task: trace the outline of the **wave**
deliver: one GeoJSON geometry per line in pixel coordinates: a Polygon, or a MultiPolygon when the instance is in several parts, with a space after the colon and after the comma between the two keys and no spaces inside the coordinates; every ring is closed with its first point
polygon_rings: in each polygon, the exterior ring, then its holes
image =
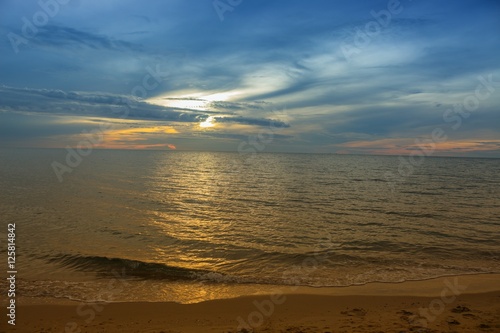
{"type": "Polygon", "coordinates": [[[160,263],[147,262],[138,260],[119,258],[112,258],[97,256],[66,255],[53,256],[48,259],[51,263],[55,263],[66,268],[72,269],[84,272],[91,272],[96,274],[102,278],[107,278],[118,277],[128,279],[155,280],[178,281],[200,281],[224,283],[266,283],[263,281],[255,281],[249,278],[239,277],[214,271],[173,266],[160,263]]]}
{"type": "Polygon", "coordinates": [[[49,259],[50,262],[59,264],[64,267],[87,272],[94,272],[101,276],[112,276],[121,272],[125,268],[125,275],[131,278],[152,279],[181,280],[189,280],[199,278],[200,275],[210,273],[209,271],[172,266],[160,263],[156,263],[120,258],[112,258],[97,256],[60,255],[59,255],[49,259]]]}
{"type": "MultiPolygon", "coordinates": [[[[320,287],[325,286],[346,286],[371,282],[397,282],[403,280],[424,279],[449,274],[499,272],[497,253],[480,253],[483,259],[488,259],[488,264],[482,267],[470,266],[465,267],[462,262],[432,263],[423,263],[419,261],[423,253],[447,257],[451,252],[438,247],[429,245],[413,252],[411,248],[401,249],[415,256],[415,261],[398,258],[386,250],[382,256],[380,249],[395,248],[397,244],[378,242],[372,242],[368,248],[366,243],[353,241],[348,244],[337,244],[345,250],[363,252],[364,256],[354,256],[344,253],[332,253],[329,249],[299,254],[269,253],[258,255],[250,260],[233,261],[213,268],[203,269],[175,266],[162,263],[120,258],[112,258],[100,256],[87,256],[68,254],[45,257],[45,259],[66,269],[94,274],[98,279],[121,278],[119,279],[183,282],[201,282],[206,283],[296,285],[320,287]]],[[[463,257],[472,255],[463,249],[463,257]]]]}

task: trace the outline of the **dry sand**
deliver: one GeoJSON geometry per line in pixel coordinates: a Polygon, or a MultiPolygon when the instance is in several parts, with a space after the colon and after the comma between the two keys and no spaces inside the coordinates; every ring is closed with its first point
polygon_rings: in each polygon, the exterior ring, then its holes
{"type": "Polygon", "coordinates": [[[364,286],[340,288],[270,288],[276,295],[245,296],[232,299],[216,300],[193,304],[161,303],[129,303],[93,304],[47,299],[19,299],[15,329],[6,323],[5,317],[0,326],[0,332],[20,332],[24,333],[39,332],[63,333],[80,332],[146,332],[150,333],[191,332],[297,332],[490,332],[500,332],[500,275],[485,275],[450,277],[424,281],[395,284],[372,283],[364,286]]]}

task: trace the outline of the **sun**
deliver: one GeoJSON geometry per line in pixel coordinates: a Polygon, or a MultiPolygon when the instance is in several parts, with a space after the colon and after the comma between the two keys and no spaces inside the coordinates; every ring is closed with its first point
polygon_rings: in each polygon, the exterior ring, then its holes
{"type": "Polygon", "coordinates": [[[207,119],[199,124],[201,128],[207,128],[215,126],[214,121],[215,120],[214,117],[210,116],[207,119]]]}

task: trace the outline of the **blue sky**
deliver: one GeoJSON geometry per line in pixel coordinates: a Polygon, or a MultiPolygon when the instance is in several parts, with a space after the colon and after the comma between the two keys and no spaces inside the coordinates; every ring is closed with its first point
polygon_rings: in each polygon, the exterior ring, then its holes
{"type": "Polygon", "coordinates": [[[280,1],[240,0],[95,1],[69,0],[27,1],[0,0],[0,147],[74,147],[90,140],[94,148],[208,150],[237,151],[250,143],[262,151],[378,154],[408,154],[420,150],[436,155],[500,157],[500,2],[492,0],[472,1],[417,0],[395,1],[280,1]]]}

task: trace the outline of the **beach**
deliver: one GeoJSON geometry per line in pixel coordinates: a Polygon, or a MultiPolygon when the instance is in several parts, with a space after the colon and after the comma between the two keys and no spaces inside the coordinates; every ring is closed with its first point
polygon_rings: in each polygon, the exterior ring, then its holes
{"type": "Polygon", "coordinates": [[[232,0],[190,1],[101,1],[61,0],[0,1],[1,30],[4,35],[0,65],[0,272],[0,333],[461,333],[500,333],[500,51],[500,1],[254,1],[232,0]]]}
{"type": "MultiPolygon", "coordinates": [[[[500,328],[500,274],[498,243],[498,175],[495,160],[431,158],[420,172],[394,188],[383,177],[398,161],[396,157],[281,154],[261,154],[252,161],[240,160],[238,154],[222,153],[95,151],[65,183],[54,182],[51,161],[59,159],[64,150],[46,150],[0,151],[9,163],[0,165],[5,189],[1,196],[0,214],[6,223],[2,238],[14,240],[16,258],[11,267],[13,279],[0,281],[1,303],[5,310],[0,332],[42,333],[127,332],[240,332],[498,332],[500,328]],[[8,323],[7,306],[15,300],[15,326],[8,323]],[[482,170],[480,175],[474,175],[470,170],[482,170]]],[[[1,249],[5,260],[12,255],[1,249]]]]}
{"type": "Polygon", "coordinates": [[[47,298],[20,298],[15,329],[8,328],[7,332],[154,332],[158,333],[185,332],[372,332],[500,332],[500,274],[453,276],[421,281],[398,283],[376,283],[342,288],[270,287],[268,295],[250,295],[228,299],[214,300],[191,304],[167,302],[83,303],[47,298]]]}

